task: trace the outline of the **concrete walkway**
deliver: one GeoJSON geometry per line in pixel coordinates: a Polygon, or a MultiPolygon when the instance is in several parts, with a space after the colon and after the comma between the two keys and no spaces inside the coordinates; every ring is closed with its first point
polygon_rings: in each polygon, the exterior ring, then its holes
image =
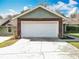
{"type": "Polygon", "coordinates": [[[4,42],[4,41],[8,40],[13,36],[0,36],[0,43],[4,42]]]}
{"type": "Polygon", "coordinates": [[[22,39],[20,40],[15,44],[11,46],[3,48],[1,49],[0,47],[0,58],[3,59],[79,59],[79,49],[78,49],[71,45],[65,42],[55,42],[51,41],[53,42],[49,41],[31,41],[28,39],[22,39]],[[1,52],[2,50],[2,54],[1,52]]]}

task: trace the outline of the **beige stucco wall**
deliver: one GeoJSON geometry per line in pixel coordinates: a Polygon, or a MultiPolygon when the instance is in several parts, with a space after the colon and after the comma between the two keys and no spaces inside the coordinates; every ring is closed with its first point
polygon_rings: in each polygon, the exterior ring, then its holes
{"type": "Polygon", "coordinates": [[[19,18],[58,18],[60,17],[47,11],[41,8],[39,8],[31,12],[26,15],[24,15],[21,17],[19,18]]]}

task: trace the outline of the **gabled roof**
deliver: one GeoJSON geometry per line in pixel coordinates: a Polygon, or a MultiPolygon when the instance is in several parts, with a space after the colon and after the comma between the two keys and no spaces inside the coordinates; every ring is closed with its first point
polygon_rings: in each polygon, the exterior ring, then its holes
{"type": "Polygon", "coordinates": [[[0,26],[3,26],[10,22],[10,19],[1,19],[0,22],[0,26]]]}
{"type": "Polygon", "coordinates": [[[20,17],[33,11],[37,9],[37,8],[41,8],[48,11],[49,12],[54,14],[64,19],[68,19],[67,18],[60,14],[55,11],[53,11],[45,7],[40,5],[41,6],[38,6],[34,8],[24,12],[20,14],[15,17],[11,18],[14,19],[16,19],[20,17]]]}

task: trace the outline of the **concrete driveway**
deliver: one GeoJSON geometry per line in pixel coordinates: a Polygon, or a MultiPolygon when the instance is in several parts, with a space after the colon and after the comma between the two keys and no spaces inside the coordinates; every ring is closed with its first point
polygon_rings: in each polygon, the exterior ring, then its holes
{"type": "Polygon", "coordinates": [[[73,46],[65,42],[61,42],[51,41],[45,41],[43,40],[42,42],[42,38],[40,41],[31,41],[28,39],[22,39],[20,40],[15,44],[11,46],[0,49],[0,58],[3,59],[79,59],[79,50],[73,46]],[[2,52],[5,52],[3,53],[1,53],[1,52],[2,49],[2,52]],[[20,44],[20,48],[19,46],[20,44]],[[9,51],[10,49],[10,53],[9,51]]]}

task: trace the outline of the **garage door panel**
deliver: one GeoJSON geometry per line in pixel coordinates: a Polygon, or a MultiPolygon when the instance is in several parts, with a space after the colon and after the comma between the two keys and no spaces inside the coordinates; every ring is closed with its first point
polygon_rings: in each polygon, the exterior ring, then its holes
{"type": "Polygon", "coordinates": [[[48,21],[48,23],[40,24],[42,23],[38,24],[40,23],[36,24],[32,23],[32,24],[25,22],[27,23],[21,22],[21,37],[58,37],[58,22],[54,23],[55,24],[52,23],[51,25],[48,21]]]}

